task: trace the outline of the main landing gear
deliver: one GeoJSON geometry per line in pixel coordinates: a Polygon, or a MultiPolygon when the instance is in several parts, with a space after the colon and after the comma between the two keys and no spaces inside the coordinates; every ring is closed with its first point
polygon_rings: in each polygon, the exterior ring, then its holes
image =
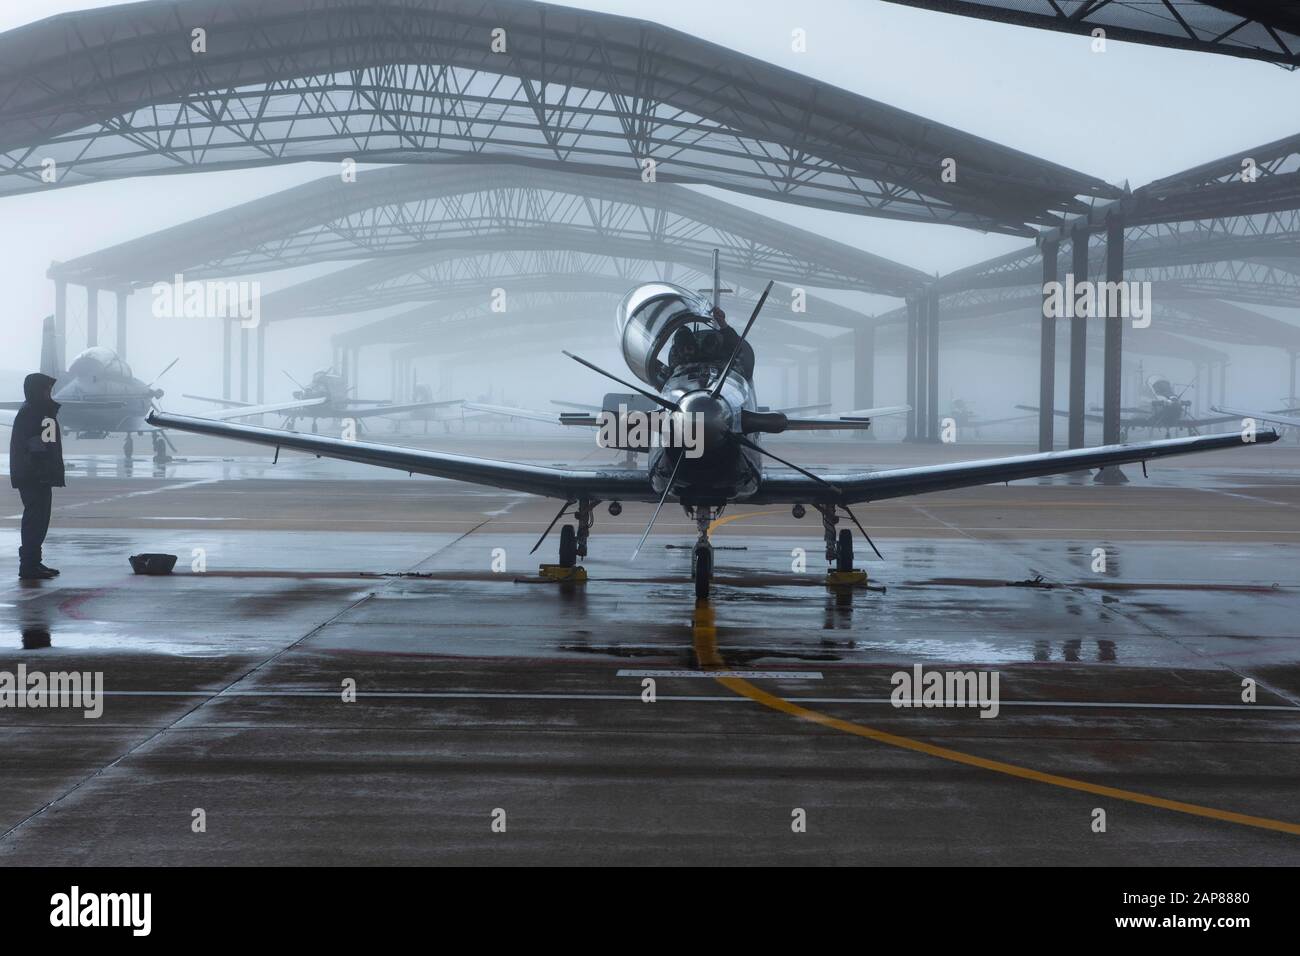
{"type": "MultiPolygon", "coordinates": [[[[839,519],[834,504],[819,504],[814,505],[822,516],[826,559],[832,566],[827,576],[828,586],[861,584],[866,581],[866,573],[854,567],[854,545],[852,532],[849,528],[836,529],[839,519]]],[[[799,517],[804,510],[796,505],[795,516],[799,517]]]]}
{"type": "Polygon", "coordinates": [[[576,525],[566,524],[561,527],[559,551],[559,566],[570,569],[575,566],[579,558],[584,558],[587,554],[587,544],[590,531],[594,524],[594,515],[595,507],[599,502],[589,499],[582,499],[578,502],[575,514],[577,521],[576,525]]]}

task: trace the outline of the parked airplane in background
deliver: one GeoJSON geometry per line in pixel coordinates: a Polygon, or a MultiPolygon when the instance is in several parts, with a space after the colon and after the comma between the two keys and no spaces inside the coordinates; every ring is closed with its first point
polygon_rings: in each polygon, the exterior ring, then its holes
{"type": "Polygon", "coordinates": [[[331,369],[316,372],[307,386],[285,373],[298,388],[293,393],[293,401],[260,405],[188,394],[183,397],[224,405],[225,409],[210,416],[214,420],[228,420],[275,413],[283,417],[285,428],[292,429],[300,418],[311,419],[312,432],[316,434],[319,419],[334,420],[352,419],[358,421],[365,418],[387,416],[459,404],[460,400],[427,401],[399,404],[386,400],[369,400],[348,397],[349,387],[344,376],[331,369]]]}
{"type": "Polygon", "coordinates": [[[999,425],[1028,420],[1033,416],[1015,416],[991,420],[980,419],[974,410],[973,404],[963,399],[957,398],[951,398],[948,416],[952,418],[960,432],[971,432],[978,436],[981,428],[991,427],[999,425]]]}
{"type": "MultiPolygon", "coordinates": [[[[1145,388],[1149,396],[1147,408],[1129,407],[1121,408],[1121,412],[1131,416],[1121,419],[1121,438],[1126,441],[1131,429],[1144,428],[1150,431],[1163,429],[1167,438],[1172,432],[1182,430],[1191,435],[1199,435],[1199,429],[1207,426],[1237,421],[1237,416],[1225,416],[1209,418],[1196,418],[1188,415],[1192,403],[1182,397],[1192,385],[1184,385],[1177,393],[1169,380],[1163,376],[1155,375],[1146,379],[1145,388]]],[[[1084,414],[1084,420],[1092,422],[1103,423],[1103,416],[1096,414],[1084,414]]],[[[1017,405],[1018,409],[1038,412],[1037,406],[1017,405]]],[[[1055,410],[1055,416],[1068,418],[1068,411],[1055,410]]]]}
{"type": "MultiPolygon", "coordinates": [[[[133,454],[133,435],[151,434],[155,462],[161,464],[169,460],[168,451],[170,443],[163,432],[145,420],[165,392],[152,386],[179,361],[174,360],[148,384],[134,377],[130,368],[113,350],[102,346],[88,348],[77,356],[66,371],[61,368],[53,316],[44,319],[40,371],[56,379],[52,397],[61,405],[59,420],[63,433],[81,438],[104,438],[111,434],[124,434],[123,456],[129,462],[133,454]]],[[[0,402],[0,410],[16,411],[23,402],[0,402]]]]}
{"type": "MultiPolygon", "coordinates": [[[[708,528],[728,504],[789,504],[798,518],[809,505],[821,513],[827,559],[840,571],[853,568],[853,543],[850,529],[835,530],[841,511],[872,542],[850,506],[857,503],[1134,462],[1249,444],[1241,434],[1184,438],[868,472],[817,475],[776,455],[760,443],[759,436],[798,429],[867,428],[869,421],[795,420],[780,412],[760,412],[753,383],[754,355],[746,340],[772,285],[762,294],[742,333],[737,335],[718,306],[719,283],[715,268],[712,302],[699,293],[663,281],[632,288],[617,309],[617,328],[623,356],[640,385],[624,380],[575,355],[569,357],[638,395],[684,431],[691,422],[701,440],[696,449],[648,442],[636,449],[648,453],[647,469],[573,469],[490,460],[157,413],[150,420],[167,427],[490,486],[555,498],[565,502],[533,550],[572,507],[577,522],[561,526],[559,563],[569,567],[585,554],[597,504],[608,501],[610,514],[619,515],[623,500],[657,504],[637,547],[640,551],[666,501],[674,498],[698,526],[692,570],[697,598],[708,596],[714,563],[708,528]],[[786,472],[764,471],[764,457],[789,468],[786,472]]],[[[1277,440],[1275,432],[1257,432],[1258,444],[1277,440]]],[[[597,417],[581,413],[593,425],[597,417]]]]}

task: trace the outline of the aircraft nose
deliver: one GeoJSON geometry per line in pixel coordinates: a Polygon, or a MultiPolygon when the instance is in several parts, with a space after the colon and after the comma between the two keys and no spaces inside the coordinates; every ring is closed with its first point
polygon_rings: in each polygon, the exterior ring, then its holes
{"type": "Polygon", "coordinates": [[[687,427],[694,428],[696,436],[702,441],[702,448],[705,453],[711,448],[724,442],[731,429],[732,411],[729,403],[720,396],[715,397],[706,391],[697,391],[686,394],[679,402],[682,416],[687,420],[687,427]]]}

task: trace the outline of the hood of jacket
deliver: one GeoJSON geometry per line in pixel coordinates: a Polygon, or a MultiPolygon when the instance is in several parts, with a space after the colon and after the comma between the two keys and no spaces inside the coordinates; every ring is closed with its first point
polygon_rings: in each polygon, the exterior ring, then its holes
{"type": "Polygon", "coordinates": [[[49,395],[57,379],[42,373],[31,373],[25,377],[23,384],[24,395],[27,402],[34,406],[51,406],[56,413],[59,406],[49,395]]]}

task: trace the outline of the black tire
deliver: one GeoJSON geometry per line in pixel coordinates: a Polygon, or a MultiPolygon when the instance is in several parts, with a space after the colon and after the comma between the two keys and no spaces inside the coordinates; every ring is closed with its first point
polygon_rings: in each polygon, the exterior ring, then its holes
{"type": "Polygon", "coordinates": [[[575,567],[577,558],[577,552],[576,529],[571,525],[566,524],[561,527],[559,551],[559,563],[561,567],[575,567]]]}
{"type": "Polygon", "coordinates": [[[854,557],[852,535],[851,529],[841,529],[839,532],[836,559],[836,571],[852,571],[854,567],[854,557]]]}
{"type": "Polygon", "coordinates": [[[695,550],[694,573],[695,593],[696,599],[705,599],[709,598],[712,570],[712,548],[699,548],[695,550]]]}

